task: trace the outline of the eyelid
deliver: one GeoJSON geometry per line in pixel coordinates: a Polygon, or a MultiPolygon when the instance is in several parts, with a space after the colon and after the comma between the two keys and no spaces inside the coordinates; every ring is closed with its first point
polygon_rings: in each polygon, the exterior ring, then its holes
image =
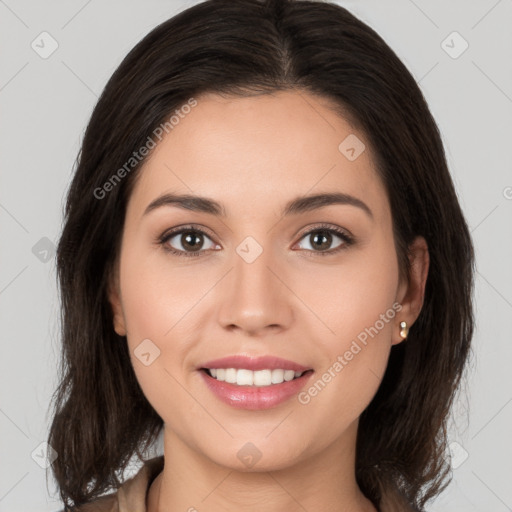
{"type": "Polygon", "coordinates": [[[201,232],[209,236],[210,238],[215,239],[215,236],[211,230],[199,224],[191,223],[179,225],[164,231],[164,233],[157,238],[160,240],[167,239],[171,236],[178,234],[184,231],[196,231],[201,232]]]}
{"type": "Polygon", "coordinates": [[[333,249],[330,249],[325,251],[301,250],[304,253],[309,257],[320,256],[333,256],[346,249],[356,242],[356,238],[347,230],[339,226],[327,223],[320,223],[319,225],[309,226],[300,232],[298,243],[300,243],[305,237],[317,232],[326,231],[333,234],[342,240],[342,243],[333,249]]]}
{"type": "Polygon", "coordinates": [[[156,239],[156,243],[164,248],[165,251],[175,255],[189,257],[200,256],[204,253],[212,250],[216,250],[218,249],[213,249],[194,251],[190,252],[181,250],[168,246],[168,241],[176,236],[188,231],[199,233],[205,235],[210,238],[213,244],[220,245],[219,243],[215,241],[215,237],[208,228],[197,224],[187,224],[176,226],[166,231],[156,239]]]}
{"type": "MultiPolygon", "coordinates": [[[[332,232],[344,242],[336,248],[325,251],[315,251],[307,249],[302,249],[301,252],[305,251],[311,256],[319,255],[324,256],[333,255],[355,243],[355,237],[347,230],[336,225],[325,223],[322,223],[306,227],[297,234],[298,240],[294,246],[307,236],[315,232],[323,231],[332,232]]],[[[209,229],[200,225],[191,223],[173,227],[158,237],[157,243],[165,248],[163,249],[175,255],[189,257],[200,256],[215,249],[202,249],[198,251],[185,251],[166,246],[167,242],[172,238],[187,231],[191,231],[203,234],[210,238],[215,245],[222,245],[215,241],[215,237],[209,229]]]]}
{"type": "Polygon", "coordinates": [[[323,222],[325,223],[314,224],[307,227],[300,231],[296,236],[300,239],[312,232],[320,231],[322,230],[334,232],[339,235],[343,235],[351,239],[355,239],[351,232],[346,229],[341,227],[334,224],[327,223],[323,222]]]}

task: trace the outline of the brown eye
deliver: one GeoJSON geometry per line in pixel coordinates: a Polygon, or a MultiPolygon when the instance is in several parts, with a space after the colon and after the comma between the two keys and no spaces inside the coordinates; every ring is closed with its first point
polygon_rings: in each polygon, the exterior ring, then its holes
{"type": "Polygon", "coordinates": [[[302,236],[301,240],[305,240],[309,246],[302,246],[301,249],[306,249],[307,251],[322,255],[331,255],[347,247],[353,243],[353,238],[339,228],[329,227],[318,227],[309,231],[302,236]],[[336,239],[340,240],[340,242],[336,243],[336,239]],[[333,247],[333,243],[337,244],[333,247]]]}
{"type": "Polygon", "coordinates": [[[326,250],[330,248],[333,239],[333,235],[327,231],[318,231],[308,235],[309,237],[310,244],[316,249],[322,250],[326,250]]]}
{"type": "Polygon", "coordinates": [[[182,232],[179,236],[179,240],[184,250],[189,250],[196,251],[200,250],[204,242],[203,235],[193,231],[189,231],[187,232],[182,232]]]}
{"type": "Polygon", "coordinates": [[[160,242],[167,251],[180,256],[199,256],[207,250],[216,248],[217,246],[205,232],[200,229],[188,227],[173,231],[165,235],[161,238],[160,242]],[[208,241],[210,245],[208,248],[208,241]]]}

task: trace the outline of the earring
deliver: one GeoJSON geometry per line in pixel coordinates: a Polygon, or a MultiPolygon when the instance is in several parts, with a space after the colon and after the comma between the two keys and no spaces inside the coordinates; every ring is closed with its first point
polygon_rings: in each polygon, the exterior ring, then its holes
{"type": "Polygon", "coordinates": [[[404,339],[406,339],[408,335],[409,329],[406,322],[405,321],[401,321],[400,324],[400,336],[404,339]]]}

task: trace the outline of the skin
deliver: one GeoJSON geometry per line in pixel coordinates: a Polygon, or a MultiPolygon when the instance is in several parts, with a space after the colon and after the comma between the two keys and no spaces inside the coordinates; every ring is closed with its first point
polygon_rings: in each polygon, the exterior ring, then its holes
{"type": "MultiPolygon", "coordinates": [[[[155,148],[143,168],[128,203],[119,260],[109,294],[114,314],[114,330],[127,338],[133,367],[144,393],[164,422],[165,467],[149,489],[148,512],[199,510],[219,511],[260,511],[263,502],[266,511],[376,511],[355,481],[355,444],[359,417],[376,393],[385,370],[392,344],[401,343],[399,321],[413,325],[422,306],[429,261],[425,240],[419,236],[411,246],[411,273],[408,281],[400,281],[397,256],[393,240],[391,213],[386,191],[375,169],[366,137],[329,108],[328,100],[308,93],[289,91],[245,98],[225,97],[209,94],[196,98],[198,103],[155,148]],[[403,307],[308,404],[302,405],[295,397],[271,409],[259,411],[238,410],[222,402],[206,387],[196,367],[208,360],[233,354],[274,355],[314,368],[313,384],[349,347],[358,334],[374,324],[396,302],[403,307]],[[168,229],[194,222],[207,231],[200,256],[187,258],[169,254],[157,240],[168,229]],[[335,204],[284,218],[279,212],[290,199],[319,192],[343,192],[359,198],[372,210],[373,219],[357,206],[335,204]],[[225,205],[226,218],[166,205],[143,215],[148,204],[165,192],[207,196],[225,205]],[[322,223],[348,230],[356,241],[335,254],[323,255],[308,232],[322,223]],[[366,150],[352,162],[337,147],[351,133],[366,143],[366,150]],[[146,367],[133,353],[143,339],[149,339],[160,349],[160,356],[146,367]],[[250,265],[235,250],[250,235],[264,250],[250,265]],[[250,469],[236,455],[248,441],[261,451],[261,459],[250,469]]],[[[186,250],[181,234],[166,242],[177,250],[186,250]]],[[[332,252],[343,242],[335,233],[325,249],[332,252]]]]}

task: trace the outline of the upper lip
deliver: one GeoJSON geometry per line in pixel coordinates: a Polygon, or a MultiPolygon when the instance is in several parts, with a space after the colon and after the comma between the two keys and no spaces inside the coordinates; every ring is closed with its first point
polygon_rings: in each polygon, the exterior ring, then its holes
{"type": "Polygon", "coordinates": [[[210,369],[225,368],[248,369],[254,371],[268,369],[278,369],[291,370],[303,372],[312,369],[292,361],[273,356],[250,357],[243,355],[234,355],[208,361],[200,365],[198,369],[206,368],[210,369]]]}

